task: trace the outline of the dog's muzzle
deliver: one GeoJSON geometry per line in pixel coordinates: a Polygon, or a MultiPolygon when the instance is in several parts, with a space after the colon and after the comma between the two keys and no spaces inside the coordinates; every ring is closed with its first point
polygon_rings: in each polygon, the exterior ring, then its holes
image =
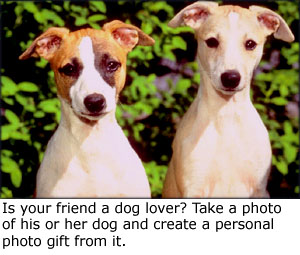
{"type": "Polygon", "coordinates": [[[229,70],[221,74],[221,80],[223,87],[227,90],[232,91],[230,90],[235,90],[235,88],[237,88],[240,82],[241,78],[240,73],[235,70],[229,70]]]}
{"type": "Polygon", "coordinates": [[[84,104],[86,108],[89,112],[90,114],[88,115],[93,116],[97,116],[101,114],[106,107],[106,101],[105,97],[101,94],[94,93],[85,97],[84,102],[84,104]]]}

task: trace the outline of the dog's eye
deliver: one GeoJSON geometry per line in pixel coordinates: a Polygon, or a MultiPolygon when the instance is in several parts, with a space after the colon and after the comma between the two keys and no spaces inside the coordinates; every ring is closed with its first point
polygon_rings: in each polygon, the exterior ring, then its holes
{"type": "Polygon", "coordinates": [[[217,48],[219,44],[219,41],[215,38],[211,37],[213,38],[210,38],[205,41],[208,47],[213,48],[217,48]]]}
{"type": "Polygon", "coordinates": [[[119,62],[115,61],[111,61],[107,64],[106,68],[108,72],[115,72],[121,65],[119,62]]]}
{"type": "Polygon", "coordinates": [[[256,48],[257,44],[255,41],[251,40],[247,40],[245,44],[246,51],[247,50],[254,50],[256,48]]]}
{"type": "Polygon", "coordinates": [[[76,74],[77,70],[75,66],[75,65],[69,63],[67,64],[61,68],[59,68],[59,71],[64,74],[68,76],[74,76],[76,74]]]}

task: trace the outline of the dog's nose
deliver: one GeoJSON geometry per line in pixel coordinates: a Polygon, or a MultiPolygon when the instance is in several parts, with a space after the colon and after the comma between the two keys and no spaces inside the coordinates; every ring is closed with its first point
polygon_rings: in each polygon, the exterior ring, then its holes
{"type": "Polygon", "coordinates": [[[103,95],[95,93],[94,94],[88,95],[84,100],[84,104],[88,111],[94,114],[100,113],[106,106],[106,101],[103,95]]]}
{"type": "Polygon", "coordinates": [[[225,88],[232,89],[236,88],[239,84],[241,78],[240,73],[234,70],[230,70],[223,73],[222,72],[221,79],[222,83],[225,88]]]}

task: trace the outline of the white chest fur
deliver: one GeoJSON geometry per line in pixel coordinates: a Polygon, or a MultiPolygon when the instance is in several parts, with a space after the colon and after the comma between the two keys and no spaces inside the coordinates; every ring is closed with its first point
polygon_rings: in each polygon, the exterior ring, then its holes
{"type": "Polygon", "coordinates": [[[165,184],[165,192],[166,196],[173,196],[177,193],[179,196],[190,197],[237,197],[266,196],[266,186],[271,160],[271,149],[267,131],[260,118],[250,101],[238,106],[227,104],[216,111],[208,111],[209,106],[201,104],[201,99],[197,98],[185,115],[178,128],[173,145],[173,154],[165,184]],[[177,191],[173,190],[177,185],[177,191]]]}
{"type": "MultiPolygon", "coordinates": [[[[44,158],[37,177],[37,197],[50,197],[48,196],[60,197],[150,197],[150,191],[149,186],[143,165],[138,157],[131,147],[127,139],[118,125],[116,121],[109,121],[104,118],[100,120],[98,124],[92,127],[82,125],[78,126],[74,129],[67,127],[63,117],[58,129],[49,142],[44,158]]],[[[70,122],[74,125],[74,119],[70,122]]]]}

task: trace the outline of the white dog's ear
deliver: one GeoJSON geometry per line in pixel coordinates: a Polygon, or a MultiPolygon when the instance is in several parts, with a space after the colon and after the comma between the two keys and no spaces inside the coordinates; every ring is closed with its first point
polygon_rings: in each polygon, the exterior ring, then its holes
{"type": "Polygon", "coordinates": [[[53,28],[50,28],[45,32],[34,40],[34,41],[28,49],[20,56],[19,55],[19,59],[23,60],[28,58],[31,57],[42,57],[46,59],[46,60],[50,60],[55,54],[57,50],[60,46],[64,37],[65,36],[69,34],[69,30],[65,28],[55,27],[51,27],[53,28]]]}
{"type": "Polygon", "coordinates": [[[195,29],[199,28],[203,21],[212,13],[213,9],[218,7],[218,3],[214,2],[202,1],[201,2],[197,2],[188,6],[180,11],[169,23],[169,26],[174,28],[182,25],[186,25],[191,27],[191,28],[195,29]]]}
{"type": "Polygon", "coordinates": [[[266,8],[261,7],[257,6],[251,6],[250,5],[249,10],[255,13],[259,22],[265,31],[266,35],[269,35],[273,33],[275,38],[288,42],[290,42],[294,41],[294,36],[287,24],[281,16],[274,12],[266,8]]]}

